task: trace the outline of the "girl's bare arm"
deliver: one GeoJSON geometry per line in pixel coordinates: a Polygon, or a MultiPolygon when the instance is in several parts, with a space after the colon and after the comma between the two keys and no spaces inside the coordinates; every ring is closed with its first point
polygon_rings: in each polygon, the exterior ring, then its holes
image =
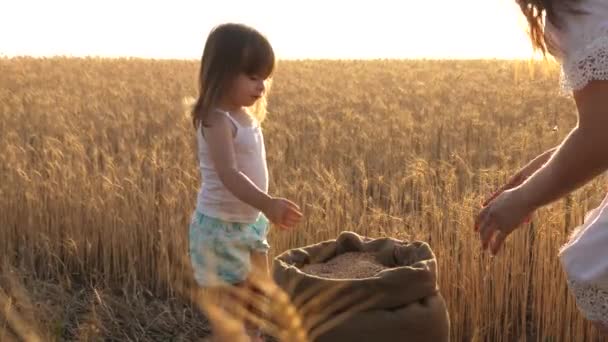
{"type": "Polygon", "coordinates": [[[209,127],[203,127],[204,136],[208,144],[211,158],[217,173],[224,186],[237,198],[247,204],[263,212],[265,212],[271,201],[271,197],[260,189],[244,174],[238,169],[236,161],[233,143],[233,124],[223,115],[214,112],[209,118],[209,127]]]}

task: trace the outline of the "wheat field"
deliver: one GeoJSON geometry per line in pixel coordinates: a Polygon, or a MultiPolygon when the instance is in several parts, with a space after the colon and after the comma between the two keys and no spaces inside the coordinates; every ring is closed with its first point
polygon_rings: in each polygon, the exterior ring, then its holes
{"type": "MultiPolygon", "coordinates": [[[[292,199],[302,206],[306,217],[294,231],[271,231],[272,254],[335,237],[345,229],[372,237],[388,236],[428,242],[438,258],[440,289],[449,307],[452,341],[597,341],[597,332],[583,320],[567,288],[555,254],[587,210],[597,205],[605,190],[604,180],[596,180],[567,198],[537,212],[531,223],[511,236],[502,253],[492,258],[482,253],[472,223],[483,199],[532,157],[557,144],[577,122],[573,99],[559,95],[557,66],[549,62],[507,61],[396,61],[279,61],[269,99],[269,115],[264,125],[272,194],[292,199]]],[[[58,58],[40,59],[24,57],[0,59],[0,248],[0,304],[5,312],[20,313],[22,326],[51,340],[192,340],[209,333],[208,325],[197,310],[180,298],[175,279],[191,276],[183,258],[187,251],[187,229],[200,181],[196,162],[194,132],[182,105],[185,97],[196,96],[197,62],[135,59],[58,58]]],[[[20,335],[10,319],[0,320],[0,340],[11,340],[20,335]]]]}

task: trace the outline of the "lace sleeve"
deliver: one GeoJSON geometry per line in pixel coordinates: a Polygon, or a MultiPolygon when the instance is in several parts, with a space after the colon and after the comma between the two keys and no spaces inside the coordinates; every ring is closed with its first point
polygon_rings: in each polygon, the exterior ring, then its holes
{"type": "Polygon", "coordinates": [[[608,326],[608,291],[599,288],[593,285],[582,284],[572,280],[568,280],[568,285],[576,300],[576,304],[579,309],[588,320],[599,323],[605,326],[608,326]]]}
{"type": "Polygon", "coordinates": [[[568,92],[582,89],[589,82],[593,80],[608,80],[608,34],[597,37],[582,48],[572,53],[563,61],[561,77],[561,87],[564,92],[568,92]]]}

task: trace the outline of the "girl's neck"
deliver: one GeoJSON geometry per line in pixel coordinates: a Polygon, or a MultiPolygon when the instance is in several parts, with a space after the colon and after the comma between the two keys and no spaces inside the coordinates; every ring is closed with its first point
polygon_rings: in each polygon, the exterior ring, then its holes
{"type": "Polygon", "coordinates": [[[243,111],[243,107],[238,105],[236,105],[228,101],[224,100],[225,101],[220,101],[217,106],[218,109],[228,112],[239,112],[243,111]]]}
{"type": "Polygon", "coordinates": [[[244,108],[246,107],[232,106],[227,106],[219,104],[216,108],[222,111],[229,113],[233,115],[249,115],[249,112],[244,108]]]}

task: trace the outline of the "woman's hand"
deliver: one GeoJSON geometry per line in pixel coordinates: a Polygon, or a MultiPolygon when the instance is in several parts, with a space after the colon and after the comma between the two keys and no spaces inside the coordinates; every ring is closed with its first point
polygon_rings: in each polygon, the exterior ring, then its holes
{"type": "Polygon", "coordinates": [[[493,255],[497,254],[506,239],[515,229],[519,227],[534,210],[525,200],[525,194],[521,194],[520,188],[516,188],[507,190],[499,194],[484,207],[478,215],[475,221],[475,230],[479,232],[483,251],[489,247],[493,255]]]}

